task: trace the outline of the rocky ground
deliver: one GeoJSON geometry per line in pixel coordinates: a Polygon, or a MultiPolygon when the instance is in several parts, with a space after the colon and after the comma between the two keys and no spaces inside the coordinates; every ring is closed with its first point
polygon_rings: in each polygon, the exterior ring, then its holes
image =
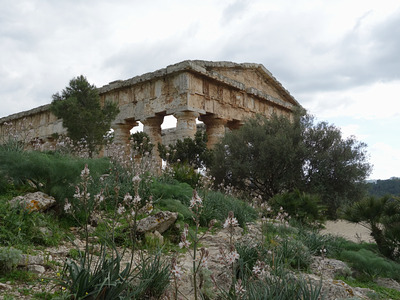
{"type": "MultiPolygon", "coordinates": [[[[39,275],[39,279],[37,283],[33,284],[20,284],[16,285],[11,282],[0,284],[0,299],[31,299],[33,293],[44,292],[54,288],[54,284],[47,278],[57,278],[63,263],[69,252],[73,247],[72,243],[68,242],[57,247],[53,247],[39,251],[34,255],[26,256],[23,263],[24,267],[39,275]]],[[[302,276],[312,282],[318,283],[322,281],[322,290],[327,295],[327,299],[368,299],[367,294],[371,290],[351,287],[341,280],[334,280],[335,275],[348,272],[348,266],[344,263],[337,260],[318,257],[314,257],[314,261],[311,267],[312,274],[296,274],[296,276],[302,276]]],[[[225,266],[221,264],[217,258],[220,246],[226,247],[229,242],[229,234],[225,228],[213,234],[207,234],[201,242],[202,246],[208,249],[210,258],[208,265],[210,270],[214,275],[221,287],[227,286],[230,280],[225,266]]],[[[355,241],[369,239],[368,233],[363,226],[356,226],[343,221],[336,222],[328,222],[323,233],[338,234],[355,241]]],[[[182,254],[178,259],[182,268],[186,271],[179,283],[179,290],[191,300],[193,292],[189,274],[192,264],[192,259],[189,253],[182,254]]],[[[244,236],[242,228],[236,228],[234,237],[236,241],[243,240],[250,244],[260,238],[260,226],[257,224],[249,224],[247,233],[244,236]]],[[[382,284],[400,290],[400,285],[396,281],[381,279],[382,284]]],[[[76,244],[83,248],[84,243],[77,238],[76,244]]]]}

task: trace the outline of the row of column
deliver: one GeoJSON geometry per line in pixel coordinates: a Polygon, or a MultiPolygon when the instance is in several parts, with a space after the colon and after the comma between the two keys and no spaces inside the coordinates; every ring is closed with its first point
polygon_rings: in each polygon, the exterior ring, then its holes
{"type": "MultiPolygon", "coordinates": [[[[240,123],[230,123],[225,119],[219,118],[214,115],[200,115],[199,113],[192,111],[183,111],[173,114],[177,120],[176,131],[177,139],[183,139],[188,137],[192,138],[195,136],[197,128],[196,117],[206,125],[206,131],[208,138],[207,146],[211,148],[224,136],[226,126],[232,129],[240,123]]],[[[158,143],[162,143],[161,129],[161,125],[163,122],[164,116],[155,115],[156,116],[143,120],[142,123],[144,127],[143,130],[149,137],[150,141],[155,147],[153,148],[154,156],[158,156],[158,152],[157,147],[158,143]]],[[[124,145],[129,145],[130,131],[133,127],[138,125],[138,123],[134,121],[123,124],[114,124],[112,127],[114,131],[114,142],[124,145]]]]}

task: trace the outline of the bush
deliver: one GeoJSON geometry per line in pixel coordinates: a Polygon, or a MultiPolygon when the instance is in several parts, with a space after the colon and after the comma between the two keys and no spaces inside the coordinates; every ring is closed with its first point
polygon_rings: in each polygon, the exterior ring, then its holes
{"type": "Polygon", "coordinates": [[[259,258],[261,249],[258,247],[252,247],[252,245],[241,243],[235,245],[236,250],[239,254],[239,258],[235,266],[236,268],[236,278],[239,279],[245,280],[253,275],[252,270],[256,263],[259,258]]]}
{"type": "Polygon", "coordinates": [[[173,164],[172,168],[173,174],[173,178],[179,181],[180,182],[189,184],[192,188],[196,188],[198,185],[201,175],[195,171],[195,169],[189,165],[184,163],[175,163],[177,164],[173,164]]]}
{"type": "Polygon", "coordinates": [[[279,211],[280,207],[283,207],[284,211],[288,213],[291,217],[297,220],[304,225],[313,225],[316,221],[321,222],[325,219],[324,213],[326,209],[324,207],[321,203],[320,198],[316,195],[307,194],[298,190],[294,191],[289,193],[285,193],[277,195],[270,199],[269,203],[273,209],[277,212],[279,211]]]}
{"type": "Polygon", "coordinates": [[[8,247],[0,247],[0,273],[4,273],[10,271],[17,266],[18,262],[20,262],[22,258],[22,251],[19,250],[14,248],[8,247]]]}
{"type": "Polygon", "coordinates": [[[247,121],[240,129],[227,133],[220,143],[214,147],[214,159],[209,172],[215,179],[216,185],[225,183],[245,192],[252,196],[259,196],[266,201],[278,194],[297,189],[310,193],[320,195],[322,200],[327,207],[329,215],[336,218],[336,211],[342,204],[359,199],[366,189],[363,182],[368,175],[370,170],[365,150],[366,145],[357,141],[352,137],[343,140],[340,130],[334,126],[323,122],[315,124],[312,116],[294,112],[291,117],[273,115],[269,118],[258,116],[247,121]]]}
{"type": "Polygon", "coordinates": [[[207,137],[205,132],[197,131],[194,138],[186,138],[182,140],[178,140],[175,145],[171,144],[167,146],[158,143],[158,148],[160,155],[160,157],[166,161],[170,164],[186,164],[196,169],[203,168],[208,165],[211,159],[211,153],[207,146],[207,137]]]}
{"type": "Polygon", "coordinates": [[[260,280],[250,283],[247,287],[247,291],[246,296],[242,299],[269,299],[274,300],[283,299],[288,300],[305,299],[314,300],[321,299],[322,289],[321,285],[314,286],[309,282],[304,279],[297,279],[297,278],[288,276],[281,279],[277,277],[267,278],[264,280],[260,280]]]}
{"type": "Polygon", "coordinates": [[[132,295],[131,282],[132,269],[129,263],[123,270],[121,264],[121,258],[115,249],[112,249],[113,253],[113,257],[109,258],[107,254],[105,245],[102,245],[101,253],[97,262],[92,264],[92,260],[88,261],[86,256],[81,253],[78,262],[70,259],[66,260],[63,271],[63,277],[57,282],[63,287],[69,291],[73,299],[80,299],[92,297],[95,299],[117,299],[122,296],[127,297],[132,295]]]}

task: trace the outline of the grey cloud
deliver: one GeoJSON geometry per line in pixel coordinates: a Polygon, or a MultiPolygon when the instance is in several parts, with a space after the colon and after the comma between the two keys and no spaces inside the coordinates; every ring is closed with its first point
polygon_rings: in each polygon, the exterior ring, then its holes
{"type": "Polygon", "coordinates": [[[360,19],[359,24],[353,28],[339,40],[328,42],[320,42],[319,38],[325,32],[317,26],[322,20],[314,20],[305,15],[288,15],[283,19],[279,13],[265,12],[241,25],[244,29],[240,29],[233,34],[225,41],[222,52],[234,60],[250,59],[263,64],[268,69],[290,90],[296,94],[311,92],[340,90],[370,84],[377,81],[387,81],[399,79],[400,57],[398,53],[400,46],[400,11],[396,11],[392,16],[368,31],[364,23],[364,19],[360,19]]]}
{"type": "Polygon", "coordinates": [[[230,4],[223,10],[221,20],[221,24],[225,25],[231,22],[232,20],[237,18],[241,18],[243,15],[247,10],[249,6],[249,1],[247,0],[236,0],[236,1],[230,4]]]}

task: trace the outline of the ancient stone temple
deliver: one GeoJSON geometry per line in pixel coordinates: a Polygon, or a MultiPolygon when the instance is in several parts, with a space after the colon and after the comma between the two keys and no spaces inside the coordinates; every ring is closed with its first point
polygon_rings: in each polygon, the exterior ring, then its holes
{"type": "MultiPolygon", "coordinates": [[[[203,121],[208,137],[208,145],[211,147],[225,134],[226,130],[239,128],[245,120],[259,114],[269,116],[274,113],[290,116],[293,109],[301,106],[263,65],[250,63],[214,62],[193,60],[181,62],[153,72],[134,77],[130,79],[114,81],[100,88],[99,92],[102,103],[106,101],[112,101],[118,104],[120,112],[112,125],[116,143],[127,144],[130,136],[130,130],[138,124],[139,120],[144,126],[144,132],[148,134],[152,143],[162,142],[162,134],[161,125],[165,116],[174,115],[178,122],[174,131],[169,130],[169,134],[173,134],[175,139],[194,136],[196,131],[196,119],[203,121]]],[[[45,148],[53,142],[54,134],[65,134],[66,130],[62,125],[62,120],[56,118],[49,110],[50,105],[45,105],[28,111],[8,116],[0,119],[0,136],[5,134],[5,124],[13,123],[22,133],[29,123],[33,129],[30,137],[39,139],[45,148]]]]}

